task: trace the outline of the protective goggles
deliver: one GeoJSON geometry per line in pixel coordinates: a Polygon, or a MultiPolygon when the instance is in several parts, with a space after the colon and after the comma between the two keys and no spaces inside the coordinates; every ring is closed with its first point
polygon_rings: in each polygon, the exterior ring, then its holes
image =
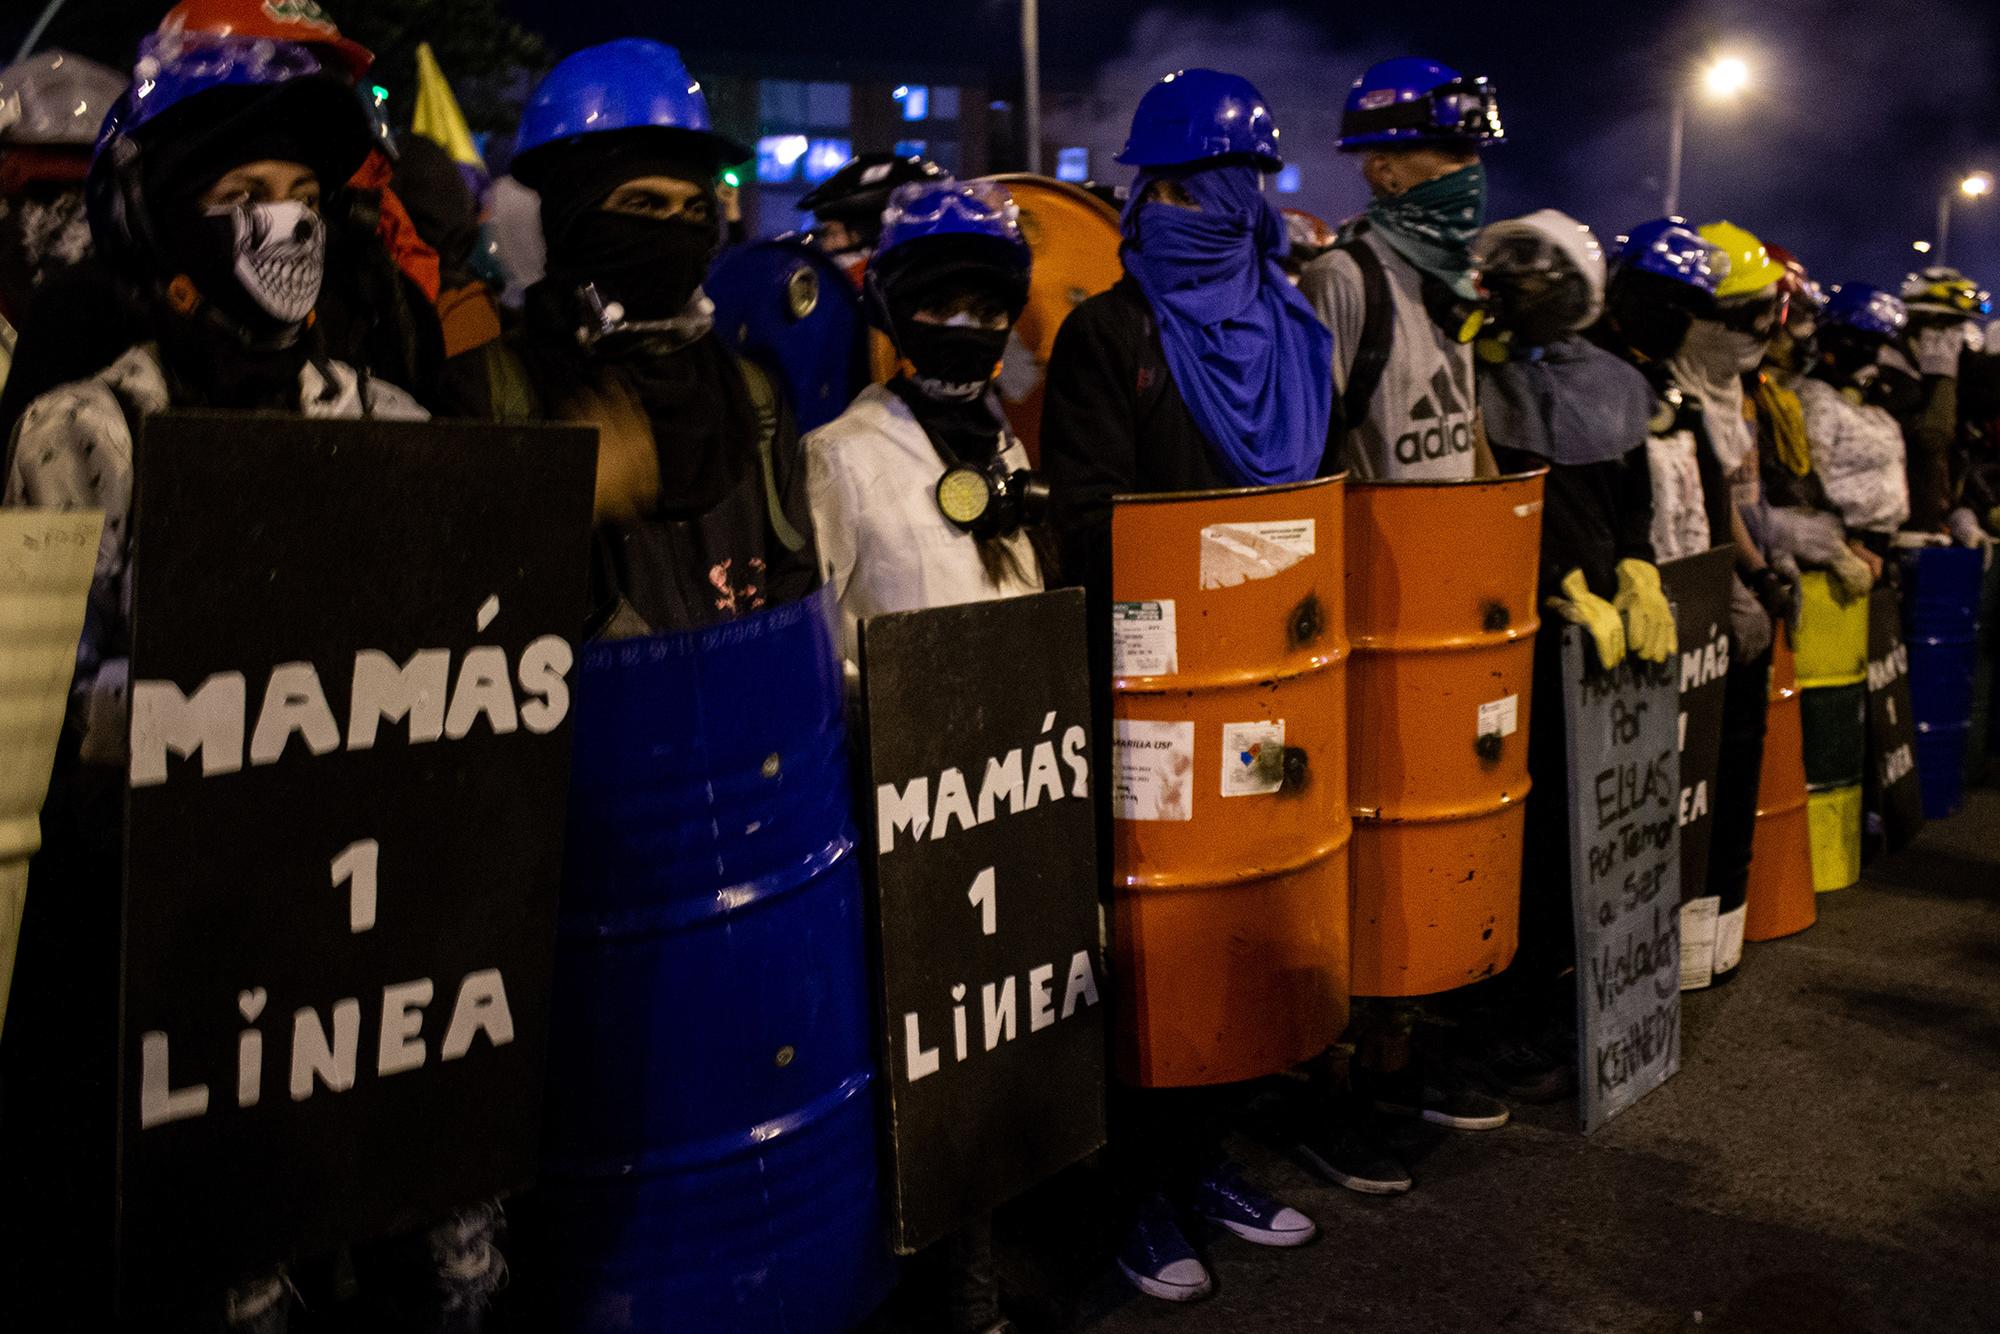
{"type": "Polygon", "coordinates": [[[1442,138],[1497,142],[1504,138],[1495,89],[1486,78],[1461,78],[1432,89],[1423,97],[1372,107],[1363,106],[1346,114],[1342,127],[1344,137],[1398,130],[1416,130],[1424,138],[1442,138]]]}
{"type": "Polygon", "coordinates": [[[1789,307],[1789,295],[1781,288],[1771,295],[1719,303],[1716,320],[1730,330],[1769,338],[1785,324],[1789,307]]]}
{"type": "Polygon", "coordinates": [[[929,230],[951,221],[979,226],[997,224],[1010,231],[1018,226],[1018,206],[1004,186],[985,180],[942,182],[932,181],[911,182],[898,187],[889,197],[884,213],[884,227],[911,227],[929,230]]]}
{"type": "Polygon", "coordinates": [[[1948,309],[1964,315],[1984,317],[1992,314],[1992,304],[1989,293],[1978,289],[1971,284],[1939,283],[1928,287],[1920,294],[1906,299],[1913,306],[1948,309]]]}

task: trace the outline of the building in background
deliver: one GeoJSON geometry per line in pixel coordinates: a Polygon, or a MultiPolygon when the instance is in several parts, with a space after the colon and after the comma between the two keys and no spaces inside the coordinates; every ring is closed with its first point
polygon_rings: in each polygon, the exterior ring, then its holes
{"type": "Polygon", "coordinates": [[[1012,122],[1007,104],[991,104],[983,76],[965,70],[931,67],[859,68],[844,62],[783,64],[767,58],[751,60],[739,54],[694,52],[688,59],[701,74],[717,128],[756,148],[755,157],[741,169],[745,218],[752,235],[770,236],[806,225],[797,202],[857,152],[878,151],[923,154],[965,178],[989,173],[1006,157],[1012,122]],[[994,136],[1003,140],[996,154],[994,136]]]}

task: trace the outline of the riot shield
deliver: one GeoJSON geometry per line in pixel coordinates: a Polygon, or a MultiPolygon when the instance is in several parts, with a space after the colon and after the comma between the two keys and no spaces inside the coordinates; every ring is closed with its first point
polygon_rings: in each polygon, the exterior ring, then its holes
{"type": "Polygon", "coordinates": [[[567,1331],[766,1328],[835,1333],[857,1324],[886,1291],[889,1263],[878,1191],[877,1102],[859,848],[852,813],[841,673],[824,591],[807,600],[699,631],[589,644],[581,665],[557,977],[544,1182],[558,1273],[557,1327],[567,1331]]]}
{"type": "Polygon", "coordinates": [[[1517,945],[1535,635],[1540,624],[1536,600],[1544,472],[1484,482],[1352,482],[1346,498],[1347,628],[1355,656],[1348,680],[1350,794],[1353,815],[1354,989],[1356,995],[1399,997],[1436,994],[1505,970],[1517,945]]]}
{"type": "Polygon", "coordinates": [[[1145,1087],[1222,1084],[1277,1072],[1325,1049],[1346,1025],[1349,990],[1348,807],[1341,479],[1249,490],[1118,498],[1113,510],[1112,740],[1111,781],[1117,1062],[1121,1079],[1145,1087]]]}

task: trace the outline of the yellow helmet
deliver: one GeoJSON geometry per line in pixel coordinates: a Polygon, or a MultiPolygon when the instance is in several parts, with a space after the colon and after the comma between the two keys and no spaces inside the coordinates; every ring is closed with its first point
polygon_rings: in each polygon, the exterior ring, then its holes
{"type": "Polygon", "coordinates": [[[1724,300],[1757,292],[1783,281],[1787,273],[1785,266],[1770,255],[1765,245],[1756,235],[1737,225],[1725,220],[1702,225],[1698,230],[1703,238],[1726,252],[1730,260],[1729,271],[1717,290],[1717,298],[1724,300]]]}

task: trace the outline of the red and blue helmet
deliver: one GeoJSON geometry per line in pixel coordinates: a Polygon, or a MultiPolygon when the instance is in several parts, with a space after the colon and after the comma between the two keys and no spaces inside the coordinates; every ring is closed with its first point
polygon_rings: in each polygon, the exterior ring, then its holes
{"type": "Polygon", "coordinates": [[[534,159],[546,150],[596,134],[638,130],[676,132],[713,153],[716,168],[751,157],[749,149],[714,130],[705,97],[676,48],[646,39],[626,38],[579,50],[558,63],[533,91],[521,119],[515,148],[516,160],[530,170],[514,174],[532,185],[534,159]]]}
{"type": "Polygon", "coordinates": [[[1842,327],[1886,338],[1893,338],[1902,333],[1909,323],[1908,309],[1902,298],[1885,288],[1867,283],[1836,284],[1828,290],[1825,306],[1820,316],[1821,324],[1842,327]]]}
{"type": "Polygon", "coordinates": [[[1280,133],[1261,92],[1239,75],[1199,67],[1170,73],[1145,93],[1136,109],[1126,144],[1115,161],[1142,169],[1212,164],[1214,159],[1235,159],[1247,162],[1270,174],[1284,167],[1277,143],[1280,133]]]}
{"type": "Polygon", "coordinates": [[[1501,143],[1506,139],[1497,104],[1497,91],[1485,77],[1469,78],[1447,66],[1421,57],[1403,57],[1376,63],[1353,82],[1345,102],[1337,148],[1344,152],[1365,151],[1387,146],[1433,143],[1476,148],[1501,143]]]}

